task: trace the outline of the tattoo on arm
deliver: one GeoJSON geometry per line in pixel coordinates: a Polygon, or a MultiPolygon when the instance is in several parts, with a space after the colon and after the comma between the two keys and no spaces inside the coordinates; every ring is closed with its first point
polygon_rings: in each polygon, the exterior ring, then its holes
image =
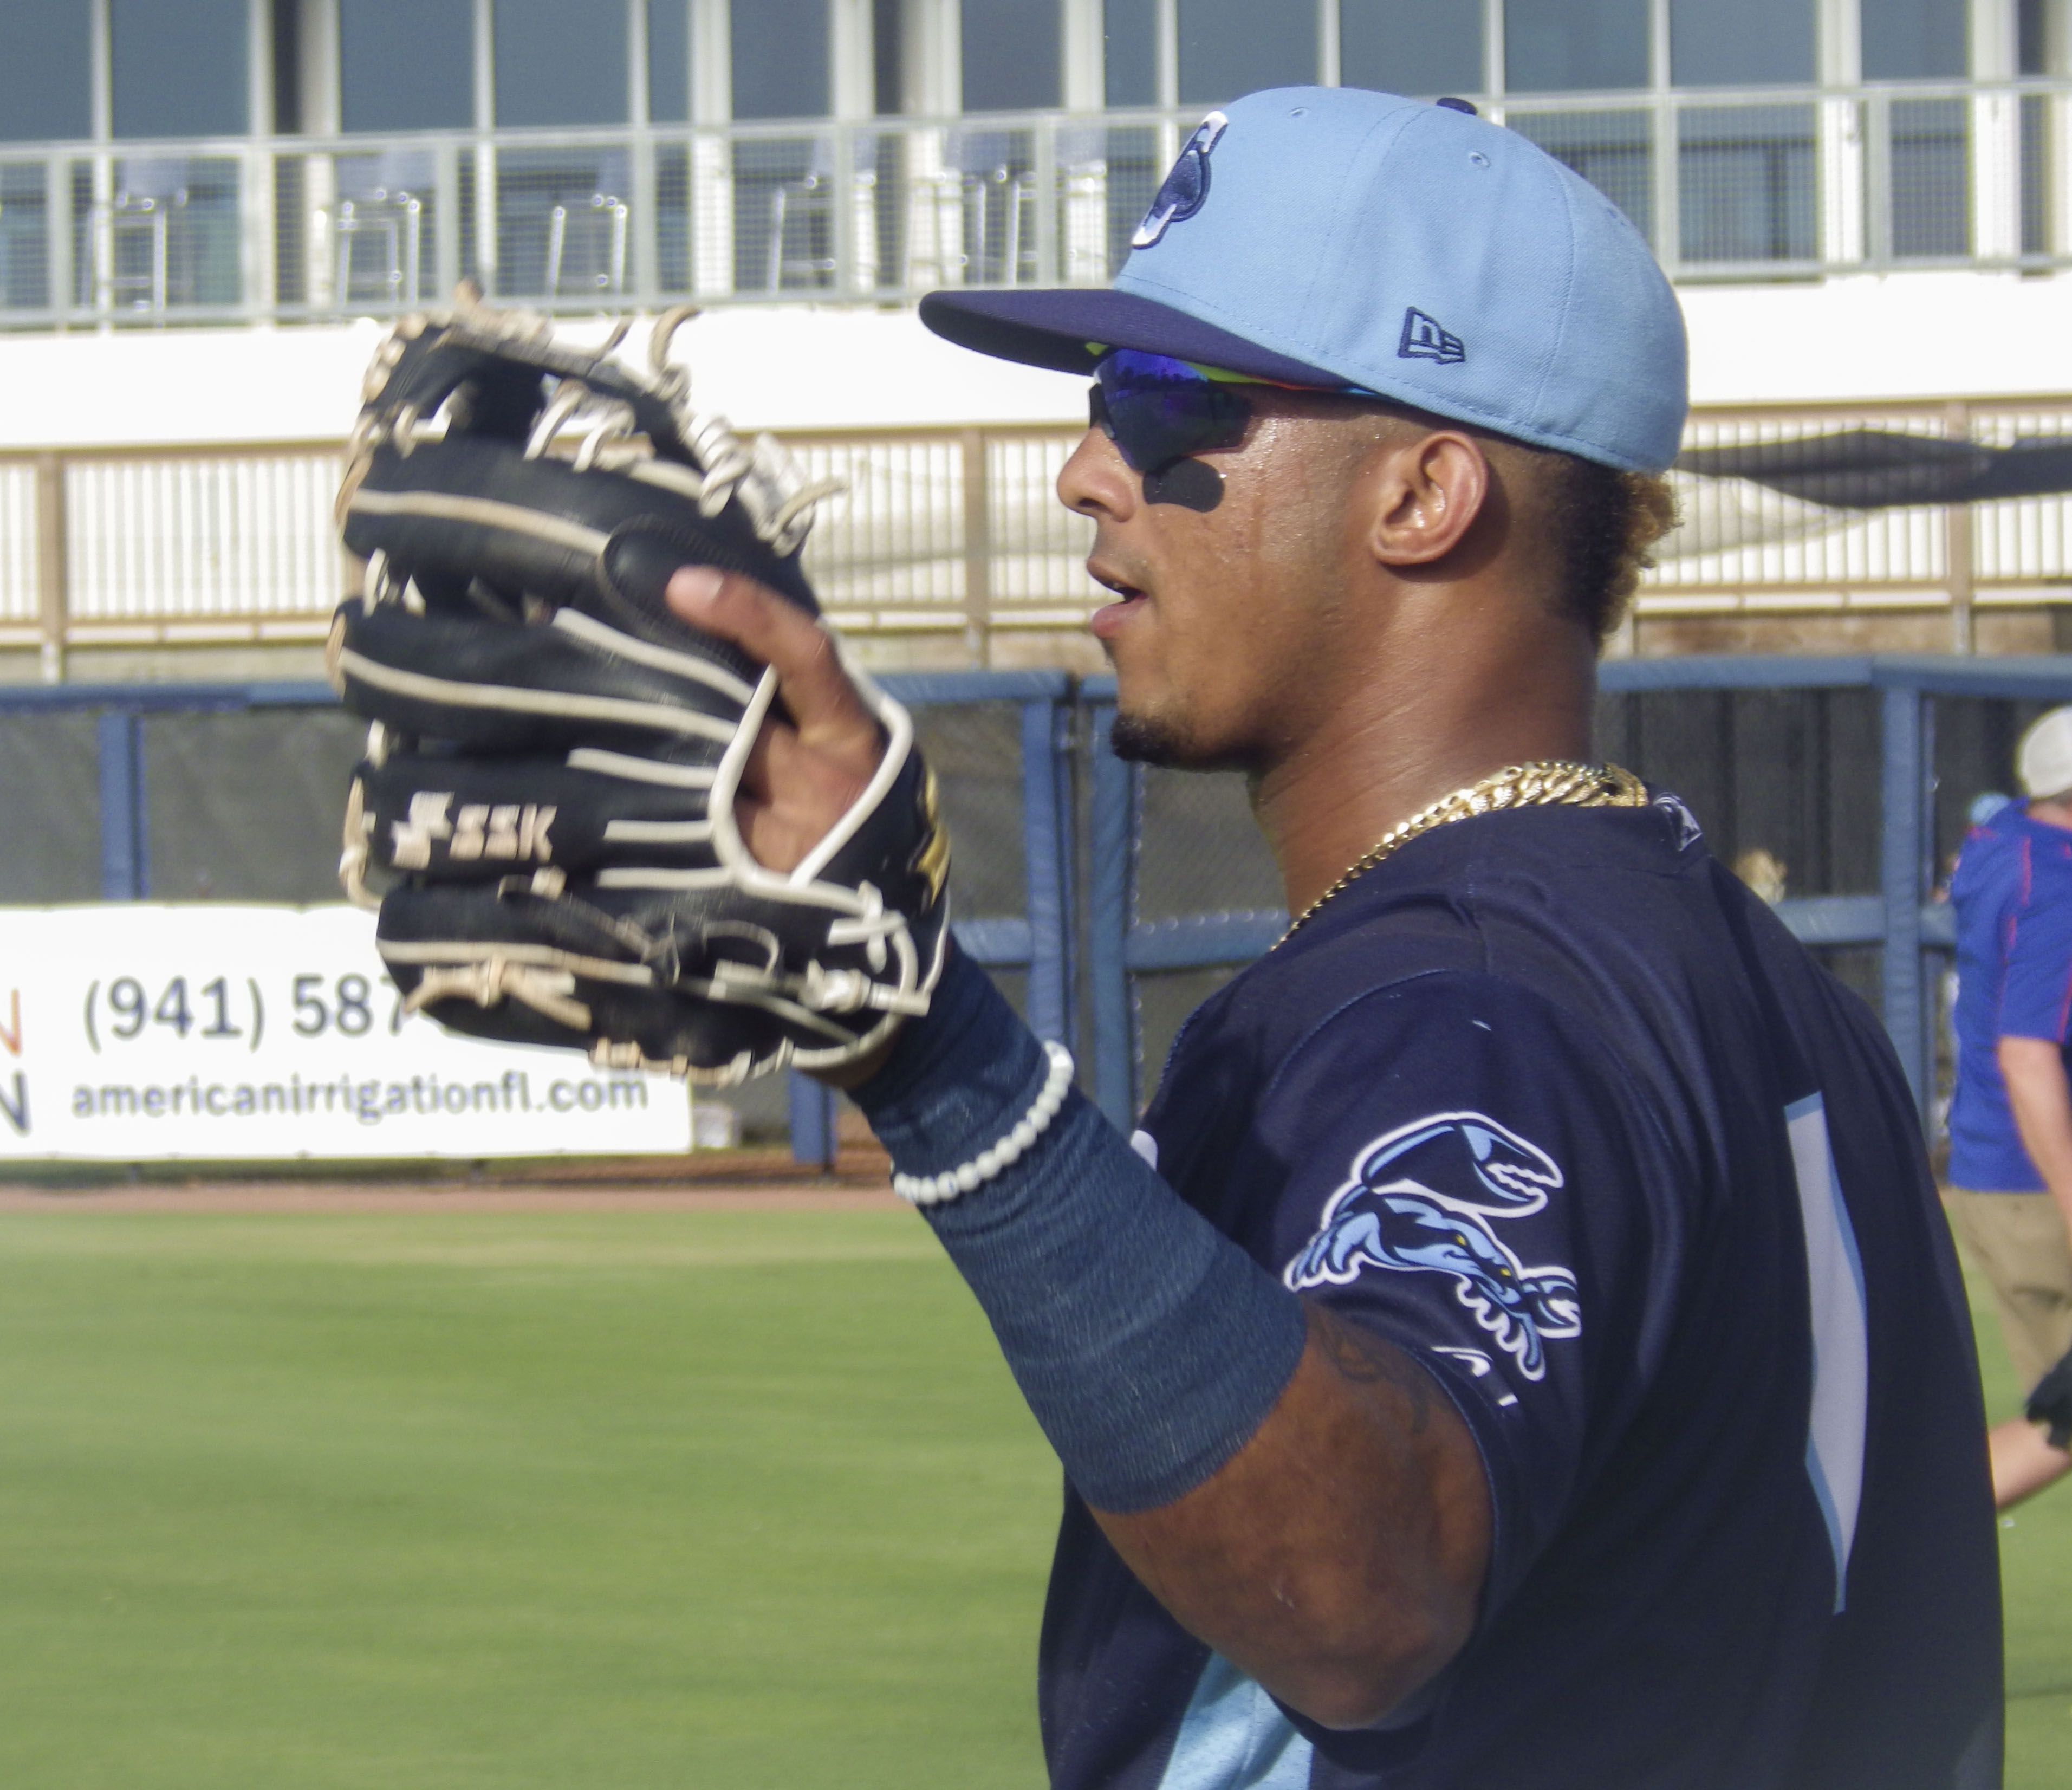
{"type": "Polygon", "coordinates": [[[1412,1435],[1424,1433],[1430,1420],[1432,1389],[1426,1375],[1399,1349],[1360,1327],[1313,1305],[1309,1307],[1311,1333],[1334,1368],[1346,1381],[1358,1386],[1388,1387],[1400,1395],[1407,1413],[1407,1426],[1412,1435]]]}

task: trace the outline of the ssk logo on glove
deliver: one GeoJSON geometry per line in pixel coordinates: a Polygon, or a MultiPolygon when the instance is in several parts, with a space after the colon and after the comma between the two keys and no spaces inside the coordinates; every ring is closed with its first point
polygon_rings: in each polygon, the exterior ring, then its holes
{"type": "Polygon", "coordinates": [[[446,855],[450,859],[552,862],[552,846],[549,831],[557,809],[552,804],[466,804],[450,820],[454,792],[421,792],[413,796],[408,818],[393,823],[393,862],[399,868],[422,869],[430,866],[434,842],[447,842],[446,855]]]}

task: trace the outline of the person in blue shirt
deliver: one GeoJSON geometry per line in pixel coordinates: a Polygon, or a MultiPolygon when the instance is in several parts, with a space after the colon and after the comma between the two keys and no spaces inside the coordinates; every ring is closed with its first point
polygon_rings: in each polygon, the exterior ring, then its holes
{"type": "MultiPolygon", "coordinates": [[[[1089,428],[1059,476],[1060,499],[1092,526],[1089,570],[1116,598],[1091,620],[1116,669],[1117,750],[1153,763],[1244,772],[1294,919],[1286,936],[1191,1018],[1131,1139],[1071,1090],[1069,1055],[1036,1040],[969,957],[952,953],[927,1012],[845,1080],[980,1306],[1067,1481],[1038,1669],[1042,1738],[1054,1790],[1985,1790],[2000,1783],[2002,1684],[1996,1540],[1971,1325],[1910,1093],[1881,1027],[1712,855],[1684,804],[1592,757],[1596,656],[1672,510],[1660,474],[1678,451],[1687,398],[1681,315],[1646,245],[1610,201],[1525,138],[1450,105],[1309,87],[1253,93],[1204,119],[1157,195],[1112,289],[935,294],[922,320],[965,347],[1093,377],[1089,428]]],[[[784,712],[746,769],[737,813],[751,850],[778,869],[797,864],[875,771],[883,744],[824,630],[769,591],[709,568],[676,574],[672,606],[775,668],[784,712]]]]}
{"type": "MultiPolygon", "coordinates": [[[[1950,1122],[1947,1208],[1954,1229],[1992,1286],[2008,1352],[2025,1393],[2072,1347],[2072,1088],[2069,1090],[2064,1052],[2072,1019],[2072,706],[2050,710],[2029,729],[2018,747],[2016,771],[2029,798],[1992,811],[1967,832],[1950,887],[1957,923],[1956,1076],[1950,1122]]],[[[1996,1503],[2004,1509],[2072,1471],[2072,1452],[2052,1446],[2044,1429],[2024,1417],[1996,1426],[1990,1437],[1996,1503]]]]}

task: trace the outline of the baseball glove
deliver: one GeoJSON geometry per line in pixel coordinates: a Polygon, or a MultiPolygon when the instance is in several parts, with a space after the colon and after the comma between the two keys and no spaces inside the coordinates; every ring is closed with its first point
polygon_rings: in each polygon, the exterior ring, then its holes
{"type": "Polygon", "coordinates": [[[377,945],[406,1001],[456,1031],[513,1041],[582,1047],[606,1066],[666,1068],[706,1083],[732,1083],[784,1065],[830,1068],[871,1051],[903,1018],[925,1013],[944,949],[948,844],[906,711],[850,667],[886,745],[870,785],[802,864],[779,874],[752,858],[734,821],[735,792],[776,694],[775,673],[671,615],[663,591],[678,566],[697,563],[753,576],[817,615],[797,558],[822,487],[803,486],[767,439],[750,447],[687,406],[688,377],[665,359],[677,312],[657,323],[646,370],[615,358],[623,327],[595,353],[557,346],[544,321],[470,306],[450,316],[406,320],[384,343],[370,371],[338,508],[345,548],[364,563],[363,588],[337,611],[327,658],[345,704],[373,723],[349,796],[340,877],[353,900],[378,909],[377,945]]]}

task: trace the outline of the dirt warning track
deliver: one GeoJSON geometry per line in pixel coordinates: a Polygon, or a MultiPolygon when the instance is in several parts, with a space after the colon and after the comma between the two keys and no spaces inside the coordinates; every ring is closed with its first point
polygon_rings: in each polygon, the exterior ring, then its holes
{"type": "Polygon", "coordinates": [[[203,1166],[51,1165],[0,1180],[0,1213],[54,1211],[249,1212],[607,1212],[610,1211],[819,1212],[900,1208],[881,1150],[845,1147],[832,1173],[794,1162],[784,1151],[751,1150],[671,1158],[467,1164],[383,1164],[359,1174],[331,1165],[302,1170],[283,1166],[216,1170],[203,1166]]]}

